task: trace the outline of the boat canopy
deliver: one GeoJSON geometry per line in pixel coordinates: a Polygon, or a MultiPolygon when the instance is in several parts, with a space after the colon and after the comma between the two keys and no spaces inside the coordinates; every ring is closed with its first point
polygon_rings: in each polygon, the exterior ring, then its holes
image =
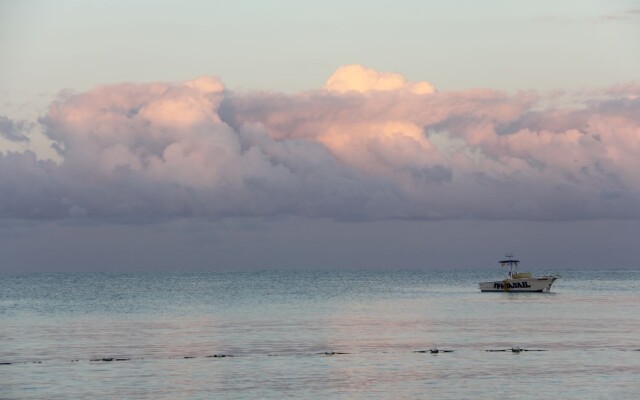
{"type": "Polygon", "coordinates": [[[508,253],[505,255],[506,259],[499,261],[499,264],[502,266],[517,266],[520,261],[513,258],[515,256],[511,253],[508,253]]]}

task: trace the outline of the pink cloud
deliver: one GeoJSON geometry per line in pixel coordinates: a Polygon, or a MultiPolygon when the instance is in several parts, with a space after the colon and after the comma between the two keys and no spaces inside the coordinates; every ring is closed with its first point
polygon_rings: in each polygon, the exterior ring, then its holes
{"type": "Polygon", "coordinates": [[[403,76],[397,73],[381,72],[355,64],[340,66],[327,81],[323,87],[326,90],[341,93],[352,91],[363,93],[370,91],[375,91],[408,90],[415,94],[428,94],[435,93],[435,88],[430,82],[407,82],[403,76]]]}
{"type": "MultiPolygon", "coordinates": [[[[639,142],[640,132],[640,100],[634,83],[578,95],[579,103],[553,107],[554,100],[532,92],[510,94],[489,89],[436,92],[431,84],[407,82],[400,74],[384,73],[353,65],[339,68],[321,89],[300,94],[228,92],[217,78],[206,77],[181,83],[163,83],[106,85],[57,100],[41,120],[47,135],[62,147],[62,162],[43,164],[27,154],[0,155],[0,164],[7,166],[25,163],[30,167],[20,171],[20,181],[30,182],[30,192],[19,197],[8,194],[0,200],[0,212],[13,216],[85,217],[108,216],[162,218],[193,216],[221,217],[227,215],[265,216],[282,214],[343,219],[417,218],[556,219],[640,218],[639,142]]],[[[5,169],[0,170],[0,184],[17,181],[5,169]]]]}

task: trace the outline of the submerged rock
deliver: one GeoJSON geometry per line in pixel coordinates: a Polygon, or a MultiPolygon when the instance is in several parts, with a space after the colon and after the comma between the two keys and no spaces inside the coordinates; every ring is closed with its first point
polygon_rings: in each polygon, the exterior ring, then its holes
{"type": "Polygon", "coordinates": [[[413,352],[418,353],[428,353],[432,354],[447,353],[453,352],[455,350],[441,350],[437,348],[433,347],[428,350],[417,350],[413,352]]]}
{"type": "Polygon", "coordinates": [[[531,352],[535,351],[539,352],[541,351],[545,351],[547,350],[537,349],[524,349],[517,346],[516,346],[509,349],[490,349],[485,351],[488,352],[511,352],[515,353],[526,352],[531,352]]]}
{"type": "Polygon", "coordinates": [[[342,352],[326,351],[327,352],[317,353],[317,354],[329,356],[338,355],[348,354],[350,353],[342,352]]]}

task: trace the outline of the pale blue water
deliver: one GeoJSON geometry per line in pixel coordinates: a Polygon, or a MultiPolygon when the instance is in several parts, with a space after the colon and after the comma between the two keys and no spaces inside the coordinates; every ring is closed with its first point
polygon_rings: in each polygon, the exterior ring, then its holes
{"type": "Polygon", "coordinates": [[[12,364],[0,366],[0,399],[158,399],[274,399],[291,398],[386,399],[409,398],[452,399],[640,399],[640,271],[539,271],[535,273],[560,272],[562,276],[549,294],[479,293],[476,282],[498,278],[500,270],[457,271],[372,271],[95,274],[91,273],[0,275],[0,362],[12,364]],[[436,355],[413,352],[434,347],[455,351],[436,355]],[[514,347],[547,351],[533,352],[486,352],[514,347]],[[114,357],[127,361],[89,361],[114,357]],[[213,358],[216,353],[234,357],[213,358]],[[324,355],[328,351],[345,354],[324,355]]]}

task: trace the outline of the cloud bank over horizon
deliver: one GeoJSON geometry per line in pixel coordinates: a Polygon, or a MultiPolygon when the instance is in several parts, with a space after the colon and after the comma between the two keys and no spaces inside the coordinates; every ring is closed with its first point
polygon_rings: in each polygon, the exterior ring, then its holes
{"type": "MultiPolygon", "coordinates": [[[[39,120],[45,135],[53,141],[61,160],[42,160],[32,151],[0,153],[0,219],[115,219],[152,221],[188,217],[220,218],[238,216],[258,217],[288,215],[349,221],[394,219],[584,220],[601,218],[638,219],[640,215],[640,84],[634,83],[585,92],[546,95],[532,92],[507,93],[487,88],[440,92],[430,82],[410,82],[398,73],[379,72],[356,64],[340,67],[320,89],[301,93],[241,92],[227,91],[219,78],[205,77],[180,83],[161,83],[102,85],[85,92],[62,94],[39,120]]],[[[1,117],[2,136],[13,141],[28,141],[23,123],[1,117]]]]}

